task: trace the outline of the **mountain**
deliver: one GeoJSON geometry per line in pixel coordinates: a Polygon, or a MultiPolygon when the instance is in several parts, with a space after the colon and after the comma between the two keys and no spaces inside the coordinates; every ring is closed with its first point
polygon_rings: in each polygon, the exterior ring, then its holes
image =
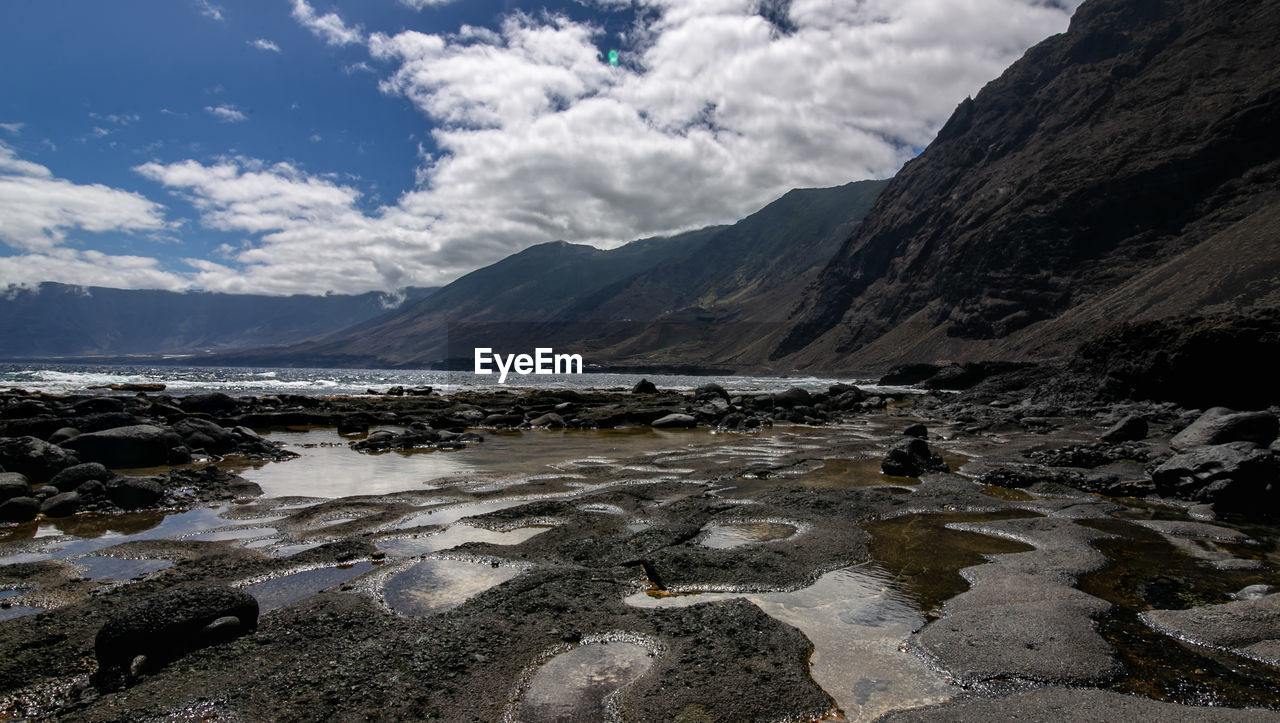
{"type": "Polygon", "coordinates": [[[425,366],[451,359],[468,366],[475,345],[518,352],[549,345],[585,355],[590,362],[685,367],[733,363],[745,337],[761,337],[760,329],[781,323],[797,297],[873,203],[885,181],[864,181],[834,188],[795,190],[732,226],[711,227],[670,237],[640,240],[609,251],[561,242],[537,245],[459,279],[423,301],[319,341],[218,357],[216,363],[336,366],[425,366]]]}
{"type": "MultiPolygon", "coordinates": [[[[44,283],[35,288],[14,287],[0,297],[0,348],[7,359],[50,357],[107,357],[131,355],[186,354],[253,347],[282,342],[295,342],[333,332],[387,312],[394,299],[384,294],[307,296],[299,295],[285,297],[194,292],[181,293],[155,290],[126,290],[44,283]]],[[[434,289],[407,289],[404,299],[411,301],[427,297],[434,289]]]]}
{"type": "Polygon", "coordinates": [[[1079,7],[1068,31],[1038,44],[973,98],[963,102],[926,150],[906,165],[807,290],[769,357],[777,364],[813,369],[881,367],[904,361],[988,359],[1044,359],[1058,357],[1114,322],[1136,322],[1201,313],[1235,313],[1280,306],[1280,133],[1280,63],[1276,63],[1275,38],[1280,37],[1280,4],[1268,0],[1089,0],[1079,7]]]}

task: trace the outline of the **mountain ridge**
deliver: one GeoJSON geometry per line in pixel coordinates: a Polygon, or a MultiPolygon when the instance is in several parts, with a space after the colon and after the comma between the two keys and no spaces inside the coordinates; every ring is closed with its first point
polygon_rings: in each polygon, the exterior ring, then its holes
{"type": "Polygon", "coordinates": [[[801,368],[823,368],[835,362],[882,366],[897,362],[990,358],[1046,359],[1067,355],[1081,339],[1120,317],[1140,319],[1183,313],[1207,304],[1252,305],[1276,297],[1276,249],[1232,236],[1274,229],[1279,145],[1272,129],[1280,120],[1280,77],[1269,50],[1280,26],[1277,7],[1261,2],[1217,4],[1200,1],[1090,0],[1080,7],[1067,32],[1045,40],[958,108],[928,148],[905,166],[809,289],[793,314],[794,325],[769,356],[801,368]],[[1194,283],[1199,276],[1212,274],[1230,248],[1250,255],[1231,259],[1254,286],[1246,292],[1194,283]],[[1151,267],[1165,267],[1165,293],[1137,290],[1151,267]],[[1198,245],[1212,241],[1219,251],[1192,253],[1198,245]]]}
{"type": "MultiPolygon", "coordinates": [[[[34,288],[15,287],[0,296],[0,351],[8,359],[68,357],[105,357],[147,354],[187,354],[258,346],[283,340],[296,341],[325,335],[386,312],[396,298],[376,291],[359,295],[273,296],[88,287],[46,282],[34,288]]],[[[429,296],[434,289],[412,288],[404,290],[404,304],[429,296]]]]}

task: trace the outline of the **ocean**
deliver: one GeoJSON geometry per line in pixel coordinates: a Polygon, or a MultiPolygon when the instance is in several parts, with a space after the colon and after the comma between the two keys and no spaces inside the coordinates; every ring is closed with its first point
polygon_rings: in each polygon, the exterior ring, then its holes
{"type": "Polygon", "coordinates": [[[219,392],[235,395],[266,395],[284,393],[318,396],[365,394],[371,389],[381,392],[392,386],[430,386],[442,393],[469,390],[558,388],[563,389],[629,389],[643,377],[663,389],[688,390],[713,381],[734,392],[772,392],[799,386],[816,392],[839,382],[878,389],[870,379],[803,377],[702,376],[591,373],[579,375],[553,375],[509,377],[507,386],[497,384],[497,375],[479,375],[469,372],[421,370],[197,367],[132,365],[88,365],[37,363],[0,363],[0,388],[12,388],[56,394],[93,392],[90,387],[134,383],[165,384],[165,393],[179,395],[219,392]]]}

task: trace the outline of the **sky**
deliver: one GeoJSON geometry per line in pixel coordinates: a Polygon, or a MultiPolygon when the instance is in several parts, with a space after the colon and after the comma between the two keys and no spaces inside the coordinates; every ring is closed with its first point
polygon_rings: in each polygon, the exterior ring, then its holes
{"type": "Polygon", "coordinates": [[[224,0],[7,0],[0,4],[0,289],[54,281],[76,285],[271,294],[361,293],[440,285],[537,243],[560,240],[611,248],[632,240],[740,220],[791,189],[889,177],[925,147],[953,110],[1037,42],[1066,29],[1076,0],[224,0]]]}

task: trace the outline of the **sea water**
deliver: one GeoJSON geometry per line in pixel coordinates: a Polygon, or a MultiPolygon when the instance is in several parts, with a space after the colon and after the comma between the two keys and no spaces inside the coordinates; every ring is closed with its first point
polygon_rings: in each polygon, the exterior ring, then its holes
{"type": "Polygon", "coordinates": [[[876,392],[869,379],[843,379],[811,377],[705,376],[595,373],[576,375],[544,375],[519,377],[519,384],[498,385],[496,375],[479,375],[469,372],[430,370],[214,367],[155,365],[91,365],[13,362],[0,364],[0,388],[17,388],[54,394],[85,393],[92,387],[116,384],[164,384],[166,393],[176,395],[221,392],[236,396],[286,393],[317,396],[365,394],[370,389],[381,391],[393,386],[414,387],[429,386],[443,393],[473,390],[518,389],[630,389],[640,378],[647,378],[660,388],[686,391],[711,382],[719,383],[732,392],[774,392],[796,387],[822,392],[837,382],[852,383],[876,392]]]}

